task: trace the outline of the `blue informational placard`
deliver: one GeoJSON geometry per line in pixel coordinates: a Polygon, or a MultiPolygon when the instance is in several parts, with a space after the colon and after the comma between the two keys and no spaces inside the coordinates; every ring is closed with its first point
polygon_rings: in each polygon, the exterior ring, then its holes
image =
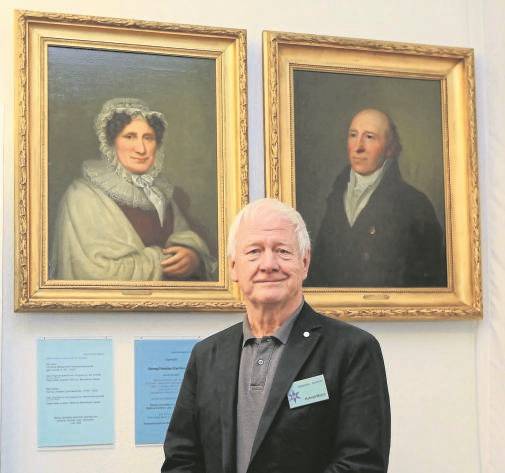
{"type": "Polygon", "coordinates": [[[136,445],[157,444],[163,444],[168,424],[172,414],[192,348],[198,340],[194,339],[174,339],[156,340],[143,339],[135,341],[135,441],[136,445]]]}
{"type": "Polygon", "coordinates": [[[112,339],[39,339],[38,344],[38,447],[58,447],[113,444],[114,440],[113,377],[112,348],[112,339]]]}

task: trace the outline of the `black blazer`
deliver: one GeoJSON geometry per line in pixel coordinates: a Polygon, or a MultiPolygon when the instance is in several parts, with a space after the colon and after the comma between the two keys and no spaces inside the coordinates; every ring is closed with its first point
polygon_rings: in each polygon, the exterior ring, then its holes
{"type": "MultiPolygon", "coordinates": [[[[321,316],[305,303],[294,325],[278,366],[269,397],[266,403],[253,446],[248,473],[383,473],[387,471],[390,440],[390,416],[388,390],[383,360],[379,344],[370,334],[349,324],[321,316]],[[290,409],[287,394],[293,381],[324,374],[329,396],[328,400],[290,409]],[[303,336],[304,332],[310,332],[308,337],[303,336]]],[[[236,420],[237,386],[242,337],[241,322],[196,344],[193,350],[166,437],[164,448],[166,458],[161,472],[236,473],[236,420]]]]}
{"type": "Polygon", "coordinates": [[[352,227],[349,225],[345,211],[344,196],[349,179],[350,167],[346,168],[337,178],[326,204],[326,211],[314,246],[312,262],[305,286],[362,287],[430,287],[447,286],[445,247],[445,238],[432,205],[427,196],[404,181],[395,159],[391,164],[352,227]]]}

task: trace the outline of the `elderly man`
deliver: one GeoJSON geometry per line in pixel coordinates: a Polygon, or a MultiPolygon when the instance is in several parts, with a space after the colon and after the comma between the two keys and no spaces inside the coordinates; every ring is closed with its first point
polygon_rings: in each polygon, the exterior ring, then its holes
{"type": "Polygon", "coordinates": [[[432,205],[427,196],[402,180],[397,161],[402,149],[396,127],[390,117],[383,112],[375,109],[364,109],[354,116],[349,128],[347,143],[349,166],[337,177],[327,201],[326,212],[321,225],[314,249],[313,263],[307,286],[363,287],[440,287],[447,286],[445,246],[443,234],[432,205]]]}
{"type": "Polygon", "coordinates": [[[390,410],[385,371],[379,343],[369,334],[353,326],[317,314],[303,300],[302,283],[307,275],[310,259],[310,241],[302,218],[295,210],[273,199],[262,199],[246,206],[231,226],[228,250],[232,277],[240,285],[247,312],[242,322],[212,336],[196,345],[190,358],[175,409],[168,429],[164,448],[166,458],[161,472],[224,473],[365,473],[383,473],[387,471],[390,437],[390,410]]]}

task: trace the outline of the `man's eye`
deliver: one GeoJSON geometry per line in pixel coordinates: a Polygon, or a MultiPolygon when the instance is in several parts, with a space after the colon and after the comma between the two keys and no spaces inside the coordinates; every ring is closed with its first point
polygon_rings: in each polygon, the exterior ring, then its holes
{"type": "Polygon", "coordinates": [[[148,135],[149,136],[145,136],[144,139],[151,142],[155,140],[156,139],[152,136],[148,135]]]}
{"type": "Polygon", "coordinates": [[[366,135],[367,139],[374,139],[375,137],[376,136],[372,134],[368,134],[366,135]]]}

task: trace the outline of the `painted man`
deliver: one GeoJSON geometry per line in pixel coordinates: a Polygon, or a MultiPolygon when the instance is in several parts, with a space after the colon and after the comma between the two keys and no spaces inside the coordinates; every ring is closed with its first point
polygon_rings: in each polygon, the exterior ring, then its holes
{"type": "Polygon", "coordinates": [[[352,120],[348,131],[347,146],[349,165],[337,177],[327,199],[326,210],[315,244],[313,263],[307,286],[351,287],[440,287],[447,286],[445,246],[445,239],[432,204],[426,195],[404,181],[400,173],[398,162],[401,146],[396,126],[390,117],[382,111],[374,109],[365,109],[356,114],[352,120]]]}

